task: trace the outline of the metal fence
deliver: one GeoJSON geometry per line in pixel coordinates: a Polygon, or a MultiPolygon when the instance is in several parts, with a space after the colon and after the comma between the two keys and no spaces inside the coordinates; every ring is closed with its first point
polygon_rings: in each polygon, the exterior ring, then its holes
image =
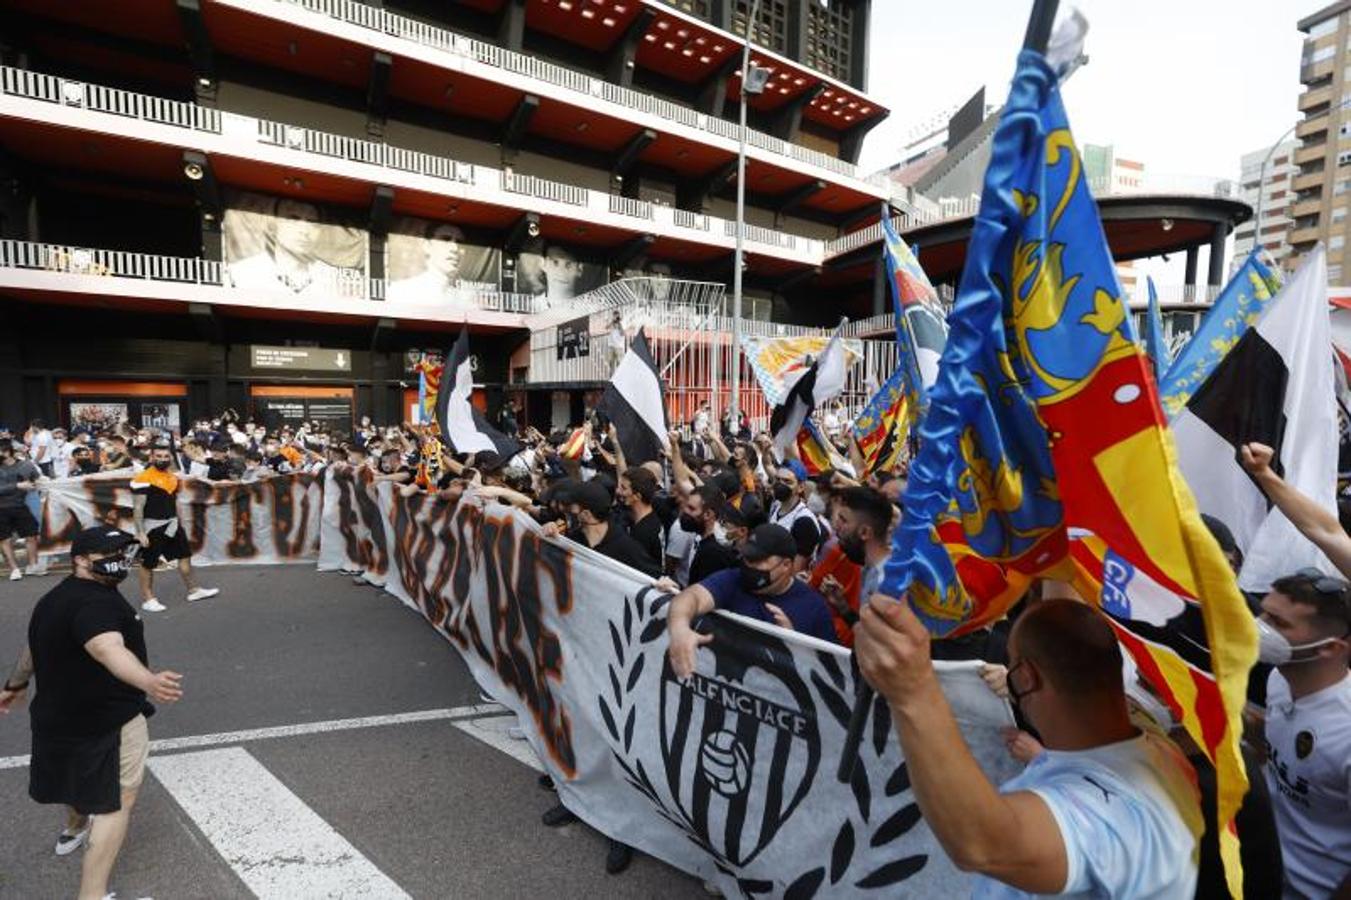
{"type": "MultiPolygon", "coordinates": [[[[734,358],[741,367],[740,404],[756,428],[766,428],[771,410],[744,353],[733,353],[733,318],[721,315],[725,285],[643,277],[623,279],[577,298],[548,315],[532,317],[528,385],[601,385],[609,380],[629,340],[642,328],[663,381],[668,418],[672,425],[689,421],[702,403],[708,401],[719,414],[727,409],[731,399],[730,378],[734,358]],[[559,359],[559,325],[586,316],[587,355],[559,359]],[[624,337],[611,337],[617,325],[624,337]]],[[[851,367],[842,399],[849,411],[857,412],[872,394],[870,389],[886,380],[897,363],[893,339],[856,341],[863,358],[851,367]]],[[[829,330],[742,319],[742,334],[769,337],[826,336],[829,330]]]]}

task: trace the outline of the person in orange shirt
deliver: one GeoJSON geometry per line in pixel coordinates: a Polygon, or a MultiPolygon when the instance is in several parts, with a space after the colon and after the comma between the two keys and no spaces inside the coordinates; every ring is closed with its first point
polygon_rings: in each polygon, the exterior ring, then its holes
{"type": "MultiPolygon", "coordinates": [[[[808,584],[820,593],[827,599],[834,627],[842,646],[853,647],[853,625],[858,621],[859,595],[862,572],[860,565],[851,561],[841,548],[837,537],[832,537],[822,552],[808,578],[808,584]]],[[[838,527],[832,522],[832,528],[838,527]]]]}

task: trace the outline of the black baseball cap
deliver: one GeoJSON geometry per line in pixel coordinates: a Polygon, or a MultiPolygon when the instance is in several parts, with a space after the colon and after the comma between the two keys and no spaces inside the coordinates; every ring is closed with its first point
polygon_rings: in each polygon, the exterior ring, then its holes
{"type": "Polygon", "coordinates": [[[608,516],[612,506],[612,498],[604,486],[593,481],[588,481],[576,486],[573,491],[570,500],[598,517],[608,516]]]}
{"type": "Polygon", "coordinates": [[[789,531],[779,525],[767,523],[755,527],[747,540],[742,543],[739,549],[744,560],[757,561],[772,556],[791,558],[797,555],[797,546],[789,531]]]}
{"type": "Polygon", "coordinates": [[[72,541],[70,551],[71,556],[108,553],[120,550],[138,540],[132,534],[112,526],[100,525],[87,528],[79,532],[72,541]]]}

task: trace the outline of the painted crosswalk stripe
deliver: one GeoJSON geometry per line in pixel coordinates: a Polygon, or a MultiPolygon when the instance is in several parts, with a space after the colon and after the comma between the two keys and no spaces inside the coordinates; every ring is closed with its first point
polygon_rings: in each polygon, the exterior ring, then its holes
{"type": "Polygon", "coordinates": [[[527,741],[511,737],[508,730],[517,724],[516,716],[504,716],[480,717],[461,720],[454,723],[455,728],[500,751],[525,765],[543,773],[544,769],[538,758],[527,741]]]}
{"type": "MultiPolygon", "coordinates": [[[[454,721],[507,715],[507,711],[494,702],[470,706],[424,710],[403,713],[275,726],[230,732],[213,733],[155,740],[150,743],[150,754],[176,750],[190,749],[358,729],[382,727],[443,720],[454,721]]],[[[0,757],[0,770],[27,767],[31,761],[28,755],[0,757]]]]}
{"type": "Polygon", "coordinates": [[[305,897],[407,898],[407,894],[243,748],[229,747],[152,758],[147,766],[250,890],[261,899],[305,897]]]}

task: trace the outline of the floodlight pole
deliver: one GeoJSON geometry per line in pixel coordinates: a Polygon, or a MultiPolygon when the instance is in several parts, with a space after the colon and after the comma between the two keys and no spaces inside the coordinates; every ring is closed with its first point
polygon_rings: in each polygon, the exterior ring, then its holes
{"type": "Polygon", "coordinates": [[[729,404],[733,433],[737,431],[740,420],[740,345],[743,285],[745,209],[746,136],[747,124],[747,80],[749,76],[751,40],[761,0],[752,0],[745,28],[739,91],[739,116],[735,223],[736,227],[733,280],[732,335],[731,360],[731,395],[729,404]]]}

